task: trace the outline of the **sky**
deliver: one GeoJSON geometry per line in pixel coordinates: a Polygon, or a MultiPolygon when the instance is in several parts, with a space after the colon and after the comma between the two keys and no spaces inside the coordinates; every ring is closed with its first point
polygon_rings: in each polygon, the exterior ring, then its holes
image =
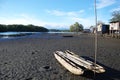
{"type": "MultiPolygon", "coordinates": [[[[84,26],[84,28],[88,28],[93,25],[95,25],[95,21],[94,6],[94,0],[0,0],[0,24],[22,24],[26,25],[31,24],[39,26],[42,26],[49,29],[69,29],[70,25],[75,24],[73,23],[78,22],[84,26]]],[[[104,23],[108,24],[110,19],[112,18],[112,12],[118,10],[120,10],[120,0],[96,0],[97,10],[97,20],[100,21],[104,22],[104,23]]]]}

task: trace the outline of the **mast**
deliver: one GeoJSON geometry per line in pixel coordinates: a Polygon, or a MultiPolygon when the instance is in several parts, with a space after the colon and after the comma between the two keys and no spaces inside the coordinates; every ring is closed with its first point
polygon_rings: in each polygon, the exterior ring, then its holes
{"type": "MultiPolygon", "coordinates": [[[[95,18],[95,49],[94,58],[95,62],[94,60],[95,66],[96,68],[96,64],[97,54],[97,45],[98,47],[97,42],[98,42],[97,39],[97,13],[96,4],[96,0],[94,0],[94,6],[95,18]]],[[[95,76],[95,71],[94,74],[95,76]]]]}

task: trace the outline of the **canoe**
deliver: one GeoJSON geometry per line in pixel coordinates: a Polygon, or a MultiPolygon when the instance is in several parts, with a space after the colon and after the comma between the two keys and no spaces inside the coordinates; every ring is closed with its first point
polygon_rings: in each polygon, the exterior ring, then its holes
{"type": "Polygon", "coordinates": [[[65,56],[66,54],[60,51],[56,51],[55,53],[54,51],[54,55],[58,62],[69,71],[74,74],[77,75],[81,75],[85,72],[83,70],[74,63],[72,62],[65,56]]]}
{"type": "Polygon", "coordinates": [[[95,63],[91,61],[78,56],[78,55],[68,50],[65,51],[65,52],[68,59],[69,59],[78,65],[84,67],[89,70],[93,71],[97,73],[101,73],[105,72],[105,69],[101,66],[99,64],[95,64],[95,63]]]}

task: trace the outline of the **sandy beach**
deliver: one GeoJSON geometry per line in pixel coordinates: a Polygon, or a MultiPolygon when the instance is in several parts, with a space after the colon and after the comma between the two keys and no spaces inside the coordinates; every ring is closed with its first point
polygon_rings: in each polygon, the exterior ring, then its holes
{"type": "MultiPolygon", "coordinates": [[[[74,35],[76,36],[70,37],[64,37],[62,36],[67,34],[59,34],[55,33],[57,34],[45,34],[35,35],[27,37],[14,39],[6,40],[0,40],[0,80],[93,80],[94,76],[92,72],[85,72],[85,74],[83,75],[77,76],[72,74],[68,71],[62,66],[60,65],[54,57],[53,52],[57,51],[58,50],[64,51],[68,49],[69,50],[81,56],[86,57],[92,59],[94,59],[94,35],[86,34],[74,35]]],[[[95,80],[120,80],[120,39],[110,38],[104,38],[99,36],[98,39],[98,43],[97,62],[100,64],[105,68],[106,72],[101,74],[96,74],[95,76],[95,80]]]]}

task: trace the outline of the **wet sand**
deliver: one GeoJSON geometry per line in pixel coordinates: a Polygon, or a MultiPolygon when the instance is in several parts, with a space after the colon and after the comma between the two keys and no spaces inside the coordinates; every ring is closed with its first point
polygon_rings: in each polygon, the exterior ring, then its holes
{"type": "MultiPolygon", "coordinates": [[[[87,72],[87,70],[84,75],[78,76],[72,74],[59,64],[55,58],[54,57],[53,52],[57,50],[65,51],[67,49],[81,56],[86,57],[90,59],[94,59],[94,35],[85,34],[77,35],[76,35],[72,37],[61,37],[66,34],[44,34],[42,35],[35,35],[32,37],[21,38],[9,40],[4,40],[0,41],[0,80],[93,80],[94,76],[95,75],[91,72],[87,72]]],[[[99,36],[98,39],[98,43],[97,62],[100,64],[106,69],[106,72],[101,74],[96,74],[95,76],[95,80],[120,80],[120,39],[108,38],[104,38],[99,36]]]]}

